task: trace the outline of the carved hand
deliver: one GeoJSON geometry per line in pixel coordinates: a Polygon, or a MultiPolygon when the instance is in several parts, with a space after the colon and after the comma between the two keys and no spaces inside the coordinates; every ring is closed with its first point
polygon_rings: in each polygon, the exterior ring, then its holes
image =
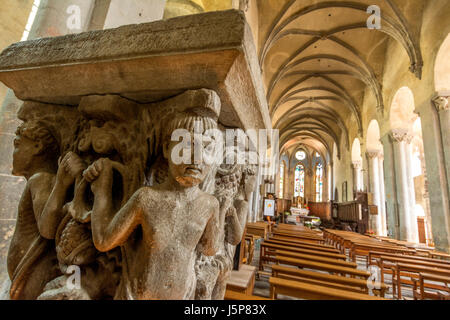
{"type": "Polygon", "coordinates": [[[57,181],[65,187],[69,187],[81,173],[86,166],[81,158],[76,154],[72,152],[68,152],[61,161],[60,158],[57,174],[57,181]]]}
{"type": "Polygon", "coordinates": [[[230,206],[232,207],[229,207],[226,213],[226,217],[231,216],[232,216],[236,215],[236,208],[234,206],[230,206]]]}
{"type": "Polygon", "coordinates": [[[86,169],[83,173],[84,178],[91,183],[91,189],[94,194],[100,189],[108,189],[112,183],[112,170],[113,168],[111,159],[106,158],[101,158],[96,161],[86,169]]]}

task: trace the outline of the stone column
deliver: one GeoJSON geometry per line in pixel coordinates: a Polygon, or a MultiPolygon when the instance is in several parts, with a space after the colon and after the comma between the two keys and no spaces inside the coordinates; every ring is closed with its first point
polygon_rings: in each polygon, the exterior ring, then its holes
{"type": "Polygon", "coordinates": [[[353,187],[355,191],[360,191],[362,188],[361,177],[362,161],[355,161],[352,163],[353,173],[353,187]]]}
{"type": "Polygon", "coordinates": [[[331,190],[330,191],[330,195],[329,199],[331,200],[335,200],[334,188],[334,169],[333,162],[330,162],[329,164],[330,168],[329,172],[330,186],[331,190]]]}
{"type": "Polygon", "coordinates": [[[328,198],[328,185],[329,173],[328,166],[329,165],[323,166],[323,170],[322,193],[322,202],[326,202],[328,198]]]}
{"type": "Polygon", "coordinates": [[[447,183],[448,190],[450,190],[450,128],[450,106],[449,101],[450,93],[444,95],[439,95],[432,100],[434,104],[438,113],[442,142],[443,151],[445,160],[444,159],[445,164],[447,183]]]}
{"type": "Polygon", "coordinates": [[[400,231],[400,240],[414,241],[414,236],[412,232],[411,220],[410,215],[413,208],[411,208],[410,193],[410,188],[408,179],[409,175],[408,170],[406,148],[406,140],[409,134],[408,134],[407,130],[397,129],[392,131],[391,136],[393,140],[394,150],[395,165],[396,183],[398,199],[400,231]]]}
{"type": "Polygon", "coordinates": [[[399,239],[399,210],[396,180],[395,163],[394,153],[393,140],[390,134],[387,134],[381,138],[381,140],[383,147],[384,160],[383,161],[383,170],[385,195],[386,209],[386,214],[388,229],[388,235],[397,239],[399,239]]]}
{"type": "Polygon", "coordinates": [[[387,236],[387,221],[386,208],[385,201],[386,203],[385,194],[385,190],[384,169],[384,157],[382,153],[378,158],[379,173],[379,177],[380,199],[380,203],[379,214],[381,214],[381,235],[383,236],[387,236]]]}
{"type": "MultiPolygon", "coordinates": [[[[377,235],[382,235],[382,225],[381,212],[380,197],[379,164],[378,160],[380,153],[378,150],[367,150],[367,156],[369,160],[370,164],[369,163],[370,171],[370,190],[373,195],[374,204],[378,207],[378,214],[374,220],[372,224],[375,229],[377,235]]],[[[372,221],[372,216],[371,219],[372,221]]]]}
{"type": "Polygon", "coordinates": [[[412,153],[413,155],[412,149],[412,145],[411,143],[413,136],[412,134],[407,134],[405,140],[405,152],[407,172],[407,184],[409,200],[409,205],[410,209],[409,214],[411,230],[410,231],[411,237],[410,239],[414,242],[419,242],[418,233],[417,217],[415,210],[415,193],[413,173],[412,162],[413,164],[412,153]]]}
{"type": "Polygon", "coordinates": [[[436,95],[429,100],[420,105],[416,106],[416,111],[419,115],[422,123],[422,133],[428,185],[430,212],[432,220],[432,234],[435,247],[439,250],[450,252],[450,208],[449,203],[450,199],[449,180],[449,167],[450,167],[448,154],[450,149],[448,135],[449,120],[444,120],[448,115],[448,99],[442,98],[450,96],[448,94],[436,97],[436,95]]]}

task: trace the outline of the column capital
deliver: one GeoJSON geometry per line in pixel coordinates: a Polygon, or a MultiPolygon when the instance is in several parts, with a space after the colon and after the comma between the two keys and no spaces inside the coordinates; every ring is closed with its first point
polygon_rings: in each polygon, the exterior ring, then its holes
{"type": "Polygon", "coordinates": [[[432,101],[435,106],[437,111],[449,110],[449,96],[439,95],[438,95],[432,99],[432,101]]]}
{"type": "Polygon", "coordinates": [[[410,143],[413,138],[413,135],[406,129],[394,129],[390,132],[390,136],[393,142],[400,142],[404,141],[408,143],[410,143]]]}
{"type": "Polygon", "coordinates": [[[362,161],[353,161],[352,163],[352,167],[355,169],[362,169],[362,161]]]}
{"type": "Polygon", "coordinates": [[[367,157],[371,160],[375,158],[378,158],[380,156],[381,152],[378,150],[367,150],[366,153],[367,157]]]}

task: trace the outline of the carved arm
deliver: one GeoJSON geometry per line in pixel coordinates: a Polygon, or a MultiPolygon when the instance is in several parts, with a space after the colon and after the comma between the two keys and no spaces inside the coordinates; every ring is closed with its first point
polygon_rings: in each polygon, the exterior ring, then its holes
{"type": "Polygon", "coordinates": [[[94,204],[91,219],[92,232],[94,245],[100,251],[105,252],[123,244],[128,238],[137,226],[142,223],[143,212],[141,194],[144,188],[138,189],[122,208],[117,213],[113,207],[112,191],[113,183],[113,167],[123,166],[120,164],[104,158],[97,161],[84,172],[84,176],[86,180],[92,182],[91,187],[94,197],[94,204]]]}

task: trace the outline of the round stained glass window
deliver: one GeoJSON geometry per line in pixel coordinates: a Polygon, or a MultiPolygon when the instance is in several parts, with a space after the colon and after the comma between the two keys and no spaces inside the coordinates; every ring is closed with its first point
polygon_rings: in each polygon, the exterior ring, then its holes
{"type": "Polygon", "coordinates": [[[300,151],[296,152],[295,156],[297,160],[304,160],[306,157],[306,153],[303,151],[300,151]]]}

